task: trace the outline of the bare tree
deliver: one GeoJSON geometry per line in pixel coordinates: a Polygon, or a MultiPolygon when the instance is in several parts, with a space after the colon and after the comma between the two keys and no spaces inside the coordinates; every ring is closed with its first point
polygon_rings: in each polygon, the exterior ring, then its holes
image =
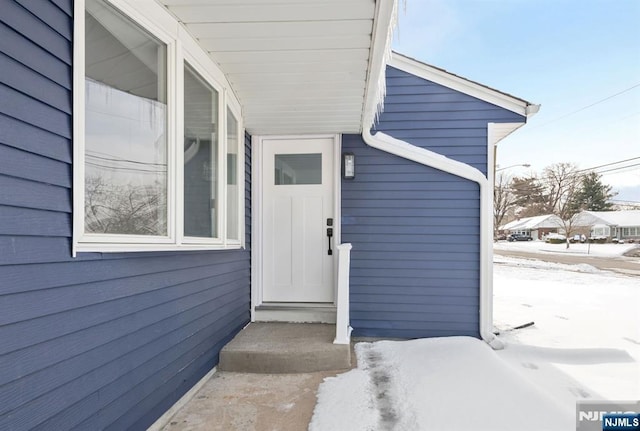
{"type": "Polygon", "coordinates": [[[495,177],[494,192],[494,206],[493,210],[494,222],[494,238],[497,238],[498,231],[506,216],[511,209],[515,207],[516,203],[516,196],[511,191],[511,178],[507,175],[501,172],[495,177]]]}
{"type": "Polygon", "coordinates": [[[542,180],[545,188],[545,205],[549,213],[553,213],[562,220],[561,225],[566,237],[566,247],[569,248],[570,244],[569,240],[575,229],[576,221],[580,208],[575,204],[577,195],[581,187],[582,177],[578,172],[577,168],[574,164],[566,163],[559,163],[546,167],[544,171],[542,180]]]}
{"type": "Polygon", "coordinates": [[[100,176],[92,176],[87,178],[85,188],[85,228],[87,232],[96,233],[112,233],[146,235],[166,235],[166,191],[160,183],[145,185],[119,185],[108,183],[100,176]]]}

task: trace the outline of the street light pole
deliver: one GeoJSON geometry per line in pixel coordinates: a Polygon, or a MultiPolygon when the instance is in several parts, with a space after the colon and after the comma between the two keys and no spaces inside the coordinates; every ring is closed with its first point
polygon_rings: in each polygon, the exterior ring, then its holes
{"type": "Polygon", "coordinates": [[[514,167],[518,167],[520,166],[525,167],[527,168],[531,166],[530,164],[526,163],[522,164],[516,164],[512,165],[502,168],[496,169],[495,172],[496,172],[508,169],[514,167]]]}

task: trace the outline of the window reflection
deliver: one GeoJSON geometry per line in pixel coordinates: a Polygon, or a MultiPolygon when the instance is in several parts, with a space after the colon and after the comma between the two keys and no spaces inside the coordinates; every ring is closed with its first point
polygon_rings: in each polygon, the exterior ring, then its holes
{"type": "Polygon", "coordinates": [[[85,230],[89,233],[105,233],[167,236],[167,163],[166,46],[125,17],[100,0],[86,0],[86,27],[85,135],[85,230]]]}
{"type": "Polygon", "coordinates": [[[217,238],[217,216],[219,203],[217,197],[217,171],[218,147],[216,127],[218,114],[217,107],[218,93],[197,74],[190,66],[185,64],[184,75],[184,228],[184,236],[217,238]]]}
{"type": "Polygon", "coordinates": [[[301,185],[322,184],[322,156],[319,152],[318,154],[281,154],[275,155],[275,185],[301,185]]]}
{"type": "Polygon", "coordinates": [[[239,189],[238,166],[238,151],[240,143],[238,133],[238,122],[231,111],[227,108],[227,238],[235,240],[238,240],[240,231],[239,226],[239,189]]]}

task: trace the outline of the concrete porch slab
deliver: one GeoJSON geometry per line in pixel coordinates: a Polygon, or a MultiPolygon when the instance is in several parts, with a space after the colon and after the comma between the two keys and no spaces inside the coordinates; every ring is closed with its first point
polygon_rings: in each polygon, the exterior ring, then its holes
{"type": "Polygon", "coordinates": [[[335,376],[336,372],[329,371],[301,374],[266,374],[218,372],[160,429],[163,431],[298,431],[307,430],[316,402],[316,392],[319,384],[327,377],[335,376]]]}
{"type": "Polygon", "coordinates": [[[251,373],[279,374],[284,373],[306,373],[329,370],[349,369],[351,365],[351,350],[349,345],[337,345],[332,343],[335,337],[335,325],[314,323],[254,322],[247,326],[229,343],[220,352],[219,370],[224,371],[251,373]]]}

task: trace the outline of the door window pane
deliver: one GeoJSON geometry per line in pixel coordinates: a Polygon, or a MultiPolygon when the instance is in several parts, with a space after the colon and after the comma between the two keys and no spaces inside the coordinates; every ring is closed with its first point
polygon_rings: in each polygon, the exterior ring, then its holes
{"type": "Polygon", "coordinates": [[[239,145],[238,126],[238,122],[230,110],[227,108],[227,239],[239,240],[239,201],[239,190],[238,167],[238,149],[239,145]]]}
{"type": "Polygon", "coordinates": [[[301,185],[322,184],[322,154],[318,153],[316,154],[279,154],[275,155],[275,185],[301,185]]]}
{"type": "Polygon", "coordinates": [[[86,46],[85,59],[86,76],[85,83],[85,230],[89,233],[104,233],[167,236],[167,156],[166,45],[100,0],[86,0],[85,27],[86,46]]]}
{"type": "Polygon", "coordinates": [[[184,73],[184,236],[217,238],[217,221],[218,207],[217,190],[218,152],[217,127],[217,112],[218,92],[196,73],[189,65],[185,64],[184,73]]]}

